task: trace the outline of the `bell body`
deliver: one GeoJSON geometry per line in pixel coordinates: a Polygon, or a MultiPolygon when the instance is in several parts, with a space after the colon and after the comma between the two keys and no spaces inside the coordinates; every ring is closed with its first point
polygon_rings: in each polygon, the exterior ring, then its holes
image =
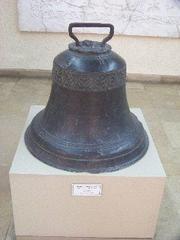
{"type": "Polygon", "coordinates": [[[36,115],[27,130],[25,136],[25,142],[30,152],[40,160],[54,167],[69,171],[94,173],[114,171],[132,164],[141,158],[145,153],[148,147],[148,139],[145,130],[134,114],[131,113],[127,102],[125,85],[126,77],[126,66],[125,62],[122,58],[112,51],[108,44],[102,45],[98,42],[86,41],[82,41],[78,47],[73,43],[69,45],[69,49],[58,55],[54,60],[52,74],[53,82],[50,97],[46,108],[36,115]]]}

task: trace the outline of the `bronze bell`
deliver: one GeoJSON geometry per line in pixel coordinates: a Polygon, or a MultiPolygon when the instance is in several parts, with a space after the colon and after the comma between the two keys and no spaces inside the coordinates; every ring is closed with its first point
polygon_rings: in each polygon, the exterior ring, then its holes
{"type": "Polygon", "coordinates": [[[141,123],[134,114],[131,113],[127,102],[125,85],[126,79],[126,63],[121,57],[111,50],[111,46],[105,43],[113,37],[114,32],[114,28],[112,24],[89,23],[71,23],[69,26],[69,35],[76,41],[69,44],[69,48],[55,57],[53,64],[52,76],[53,80],[51,92],[47,106],[35,116],[25,134],[25,142],[30,152],[41,161],[51,166],[69,171],[97,173],[114,171],[128,166],[134,163],[138,160],[146,153],[148,146],[148,137],[141,123]],[[73,27],[106,27],[110,28],[109,35],[100,42],[86,40],[80,42],[72,31],[73,27]]]}

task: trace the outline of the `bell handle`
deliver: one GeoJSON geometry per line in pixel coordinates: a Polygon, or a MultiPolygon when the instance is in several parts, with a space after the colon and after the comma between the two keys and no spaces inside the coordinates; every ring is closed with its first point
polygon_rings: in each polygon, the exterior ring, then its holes
{"type": "Polygon", "coordinates": [[[106,23],[79,23],[73,22],[75,23],[70,23],[69,26],[68,30],[69,34],[70,37],[75,40],[77,46],[79,46],[80,43],[78,39],[75,35],[72,30],[73,30],[74,27],[89,27],[87,28],[92,27],[98,27],[102,28],[106,27],[111,29],[110,30],[108,36],[106,37],[102,40],[102,44],[104,44],[112,38],[114,34],[114,26],[112,24],[106,23]]]}

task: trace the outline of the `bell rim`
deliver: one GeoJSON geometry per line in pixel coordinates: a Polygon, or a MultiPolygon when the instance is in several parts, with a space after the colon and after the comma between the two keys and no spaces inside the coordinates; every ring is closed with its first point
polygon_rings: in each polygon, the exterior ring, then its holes
{"type": "Polygon", "coordinates": [[[138,161],[142,159],[142,158],[146,153],[148,149],[149,145],[149,140],[146,132],[143,127],[143,140],[141,145],[137,148],[137,145],[123,156],[122,152],[117,153],[114,157],[110,158],[99,158],[97,163],[97,159],[93,161],[93,159],[86,159],[86,161],[82,161],[81,159],[76,159],[72,157],[65,158],[64,156],[59,154],[58,158],[51,154],[51,152],[45,149],[39,144],[32,140],[31,129],[31,124],[26,130],[24,138],[26,146],[31,154],[40,161],[49,166],[66,171],[78,173],[82,173],[83,172],[95,174],[100,173],[112,172],[120,170],[128,167],[134,164],[138,161]],[[68,166],[63,164],[63,160],[64,161],[72,166],[68,166]],[[93,163],[96,165],[94,168],[92,167],[93,163]],[[139,152],[137,153],[134,152],[139,152]],[[98,166],[97,165],[98,162],[98,166]]]}

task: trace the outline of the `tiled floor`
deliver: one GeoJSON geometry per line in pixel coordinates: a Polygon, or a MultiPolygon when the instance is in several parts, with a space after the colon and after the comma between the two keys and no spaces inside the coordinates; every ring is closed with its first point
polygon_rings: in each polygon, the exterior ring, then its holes
{"type": "MultiPolygon", "coordinates": [[[[168,177],[163,202],[161,209],[156,233],[155,240],[180,240],[180,85],[128,83],[127,86],[128,100],[131,107],[141,107],[148,124],[157,147],[164,167],[168,177]]],[[[12,212],[8,176],[8,171],[11,164],[25,119],[31,104],[46,104],[50,90],[51,81],[47,79],[31,79],[1,78],[0,81],[0,163],[0,240],[10,240],[14,239],[13,225],[12,220],[12,212]]]]}

